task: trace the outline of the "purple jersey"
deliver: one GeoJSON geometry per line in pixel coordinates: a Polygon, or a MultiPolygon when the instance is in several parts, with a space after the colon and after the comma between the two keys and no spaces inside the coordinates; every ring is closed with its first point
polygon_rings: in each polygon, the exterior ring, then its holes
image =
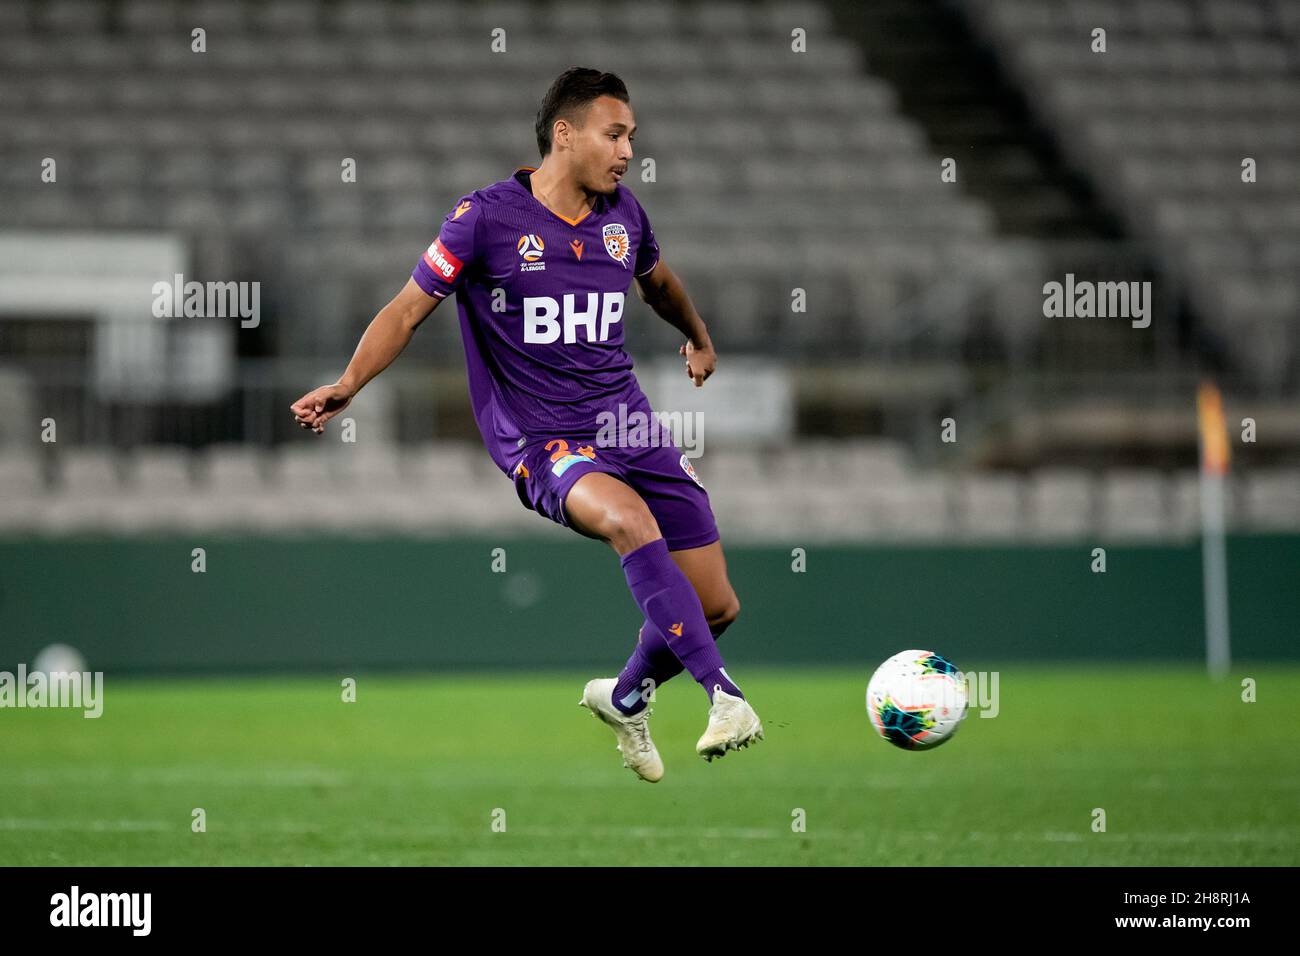
{"type": "Polygon", "coordinates": [[[629,190],[619,184],[612,195],[598,195],[594,208],[574,221],[549,210],[531,194],[531,167],[522,167],[511,177],[462,197],[448,213],[438,234],[411,276],[426,293],[440,299],[456,291],[473,410],[488,451],[501,470],[511,474],[521,449],[531,440],[555,435],[595,437],[600,427],[599,414],[625,402],[629,409],[650,409],[632,372],[632,360],[624,349],[623,312],[631,279],[649,273],[659,261],[659,250],[645,212],[629,190]]]}

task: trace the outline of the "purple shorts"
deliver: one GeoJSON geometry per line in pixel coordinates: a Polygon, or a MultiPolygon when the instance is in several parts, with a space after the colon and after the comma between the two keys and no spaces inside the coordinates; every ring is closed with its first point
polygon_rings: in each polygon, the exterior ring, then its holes
{"type": "Polygon", "coordinates": [[[513,474],[519,499],[527,507],[566,527],[571,527],[563,502],[576,480],[593,472],[605,472],[623,481],[639,494],[653,515],[670,550],[682,550],[709,545],[720,537],[707,495],[687,457],[673,444],[644,447],[603,447],[591,441],[578,441],[564,437],[534,440],[519,451],[513,474]]]}

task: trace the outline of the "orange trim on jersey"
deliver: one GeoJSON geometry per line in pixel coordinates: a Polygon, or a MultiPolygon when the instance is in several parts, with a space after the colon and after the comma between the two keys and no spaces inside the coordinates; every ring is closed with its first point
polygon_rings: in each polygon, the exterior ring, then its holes
{"type": "MultiPolygon", "coordinates": [[[[578,226],[595,208],[589,209],[576,219],[571,219],[551,209],[534,196],[535,201],[550,213],[571,226],[578,226]]],[[[515,170],[516,174],[521,171],[535,172],[538,167],[522,166],[515,170]]]]}

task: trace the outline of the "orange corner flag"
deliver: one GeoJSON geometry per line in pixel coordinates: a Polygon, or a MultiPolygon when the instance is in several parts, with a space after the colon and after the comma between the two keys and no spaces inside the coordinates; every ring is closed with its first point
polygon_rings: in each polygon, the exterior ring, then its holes
{"type": "Polygon", "coordinates": [[[1227,472],[1230,459],[1230,452],[1220,392],[1213,383],[1207,381],[1200,384],[1197,400],[1201,455],[1201,468],[1204,473],[1222,475],[1227,472]]]}

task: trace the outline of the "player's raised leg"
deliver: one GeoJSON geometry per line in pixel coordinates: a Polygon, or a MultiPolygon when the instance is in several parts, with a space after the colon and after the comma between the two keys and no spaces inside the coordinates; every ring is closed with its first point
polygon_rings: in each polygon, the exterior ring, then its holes
{"type": "Polygon", "coordinates": [[[610,474],[594,472],[583,476],[571,487],[564,504],[573,526],[608,542],[619,555],[629,587],[645,618],[653,624],[684,666],[712,698],[716,686],[733,696],[744,698],[738,686],[727,676],[697,592],[671,556],[649,507],[631,487],[610,474]]]}
{"type": "MultiPolygon", "coordinates": [[[[727,576],[725,557],[720,540],[700,547],[670,551],[670,556],[687,577],[700,600],[711,633],[715,642],[736,619],[740,610],[740,604],[727,576]]],[[[651,692],[682,672],[685,668],[657,628],[647,620],[638,632],[638,643],[620,676],[614,692],[616,706],[625,713],[632,714],[644,707],[651,692]]]]}
{"type": "MultiPolygon", "coordinates": [[[[647,505],[633,489],[612,475],[592,472],[574,483],[565,500],[566,512],[575,528],[608,542],[620,556],[631,593],[647,619],[684,667],[704,688],[712,704],[708,729],[697,744],[697,752],[709,759],[762,738],[761,723],[737,685],[727,675],[710,626],[695,587],[672,556],[647,505]]],[[[632,704],[631,694],[642,696],[638,689],[621,700],[613,700],[615,706],[632,704]]]]}

